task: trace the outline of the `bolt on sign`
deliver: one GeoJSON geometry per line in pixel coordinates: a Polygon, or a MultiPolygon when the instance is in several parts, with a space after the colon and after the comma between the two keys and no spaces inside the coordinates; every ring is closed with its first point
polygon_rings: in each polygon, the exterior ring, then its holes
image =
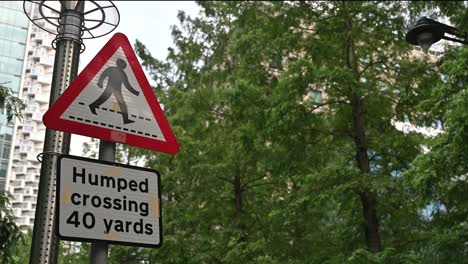
{"type": "Polygon", "coordinates": [[[98,160],[68,155],[62,155],[58,157],[57,178],[57,234],[60,239],[66,240],[90,242],[105,241],[110,243],[144,247],[159,247],[162,242],[162,232],[160,178],[159,173],[155,170],[98,160]]]}

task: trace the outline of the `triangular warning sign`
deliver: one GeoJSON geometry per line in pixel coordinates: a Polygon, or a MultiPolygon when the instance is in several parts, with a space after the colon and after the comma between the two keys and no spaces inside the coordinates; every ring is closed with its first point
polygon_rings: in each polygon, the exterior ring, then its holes
{"type": "Polygon", "coordinates": [[[175,137],[134,52],[126,36],[121,33],[116,33],[50,108],[44,115],[43,120],[46,127],[57,130],[106,140],[173,154],[178,153],[179,147],[175,137]]]}

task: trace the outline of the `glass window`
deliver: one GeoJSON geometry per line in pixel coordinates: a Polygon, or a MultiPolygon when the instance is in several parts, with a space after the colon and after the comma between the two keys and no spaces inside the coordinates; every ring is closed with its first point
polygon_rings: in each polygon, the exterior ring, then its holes
{"type": "Polygon", "coordinates": [[[11,142],[5,142],[3,147],[2,158],[5,159],[9,159],[9,157],[11,146],[11,142]]]}
{"type": "Polygon", "coordinates": [[[11,9],[22,11],[23,9],[23,2],[21,1],[1,1],[0,3],[0,7],[5,7],[11,9]]]}
{"type": "Polygon", "coordinates": [[[23,44],[18,43],[0,39],[0,55],[22,59],[24,58],[25,45],[23,44]]]}
{"type": "Polygon", "coordinates": [[[2,160],[0,163],[0,178],[5,178],[6,176],[6,172],[8,165],[8,160],[2,160]]]}
{"type": "Polygon", "coordinates": [[[1,120],[2,120],[0,126],[0,137],[1,135],[0,142],[0,147],[1,145],[1,140],[11,141],[12,139],[13,128],[14,127],[5,125],[7,123],[6,118],[4,114],[0,114],[1,120]]]}
{"type": "Polygon", "coordinates": [[[0,22],[3,23],[14,25],[27,28],[28,26],[29,21],[26,15],[23,13],[22,2],[18,1],[0,1],[0,6],[4,3],[10,3],[14,5],[7,8],[2,8],[0,7],[1,16],[0,17],[0,22]],[[18,6],[15,5],[20,5],[18,6]]]}
{"type": "Polygon", "coordinates": [[[18,92],[19,91],[20,81],[20,77],[18,76],[14,76],[10,74],[2,73],[0,71],[0,83],[1,83],[5,86],[11,88],[14,92],[18,92]]]}
{"type": "Polygon", "coordinates": [[[12,141],[13,127],[11,126],[6,126],[4,131],[5,135],[5,140],[10,141],[12,141]]]}
{"type": "Polygon", "coordinates": [[[12,74],[21,75],[22,71],[22,69],[23,61],[20,61],[14,58],[4,57],[0,57],[0,72],[4,73],[8,73],[12,74]]]}
{"type": "Polygon", "coordinates": [[[27,35],[27,29],[5,24],[0,24],[0,38],[2,39],[6,39],[23,43],[26,43],[27,35]]]}
{"type": "Polygon", "coordinates": [[[316,104],[320,104],[322,101],[322,92],[317,90],[313,90],[309,92],[309,96],[312,102],[312,103],[316,104]]]}

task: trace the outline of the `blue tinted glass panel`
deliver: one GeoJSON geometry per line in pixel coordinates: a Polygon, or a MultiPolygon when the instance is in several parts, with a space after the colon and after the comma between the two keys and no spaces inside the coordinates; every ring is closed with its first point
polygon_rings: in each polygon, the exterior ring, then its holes
{"type": "Polygon", "coordinates": [[[0,178],[4,178],[2,180],[4,181],[4,179],[6,176],[6,172],[8,165],[8,161],[6,160],[2,160],[0,163],[0,178]]]}
{"type": "MultiPolygon", "coordinates": [[[[9,9],[13,9],[18,11],[22,11],[23,9],[23,1],[0,1],[0,7],[4,7],[9,9]]],[[[28,5],[29,7],[29,4],[28,5]]]]}
{"type": "Polygon", "coordinates": [[[10,74],[0,73],[0,83],[1,83],[5,86],[11,88],[14,92],[18,92],[20,84],[20,77],[18,76],[14,76],[10,74]]]}
{"type": "Polygon", "coordinates": [[[5,39],[19,42],[24,43],[26,43],[27,35],[27,29],[26,29],[5,24],[0,24],[0,39],[5,39]]]}
{"type": "MultiPolygon", "coordinates": [[[[9,125],[7,127],[6,125],[4,132],[5,136],[5,140],[11,141],[12,139],[13,131],[13,127],[9,125]]],[[[11,121],[14,122],[14,119],[11,121]]]]}
{"type": "Polygon", "coordinates": [[[0,55],[22,59],[24,58],[25,45],[23,44],[18,43],[0,39],[0,55]]]}
{"type": "MultiPolygon", "coordinates": [[[[29,20],[28,20],[27,16],[23,13],[22,6],[22,2],[19,1],[14,3],[19,3],[21,7],[19,10],[14,10],[7,8],[1,8],[0,6],[0,23],[4,23],[8,24],[15,25],[22,27],[28,27],[29,20]]],[[[6,2],[0,1],[0,3],[4,3],[6,2]]]]}
{"type": "Polygon", "coordinates": [[[9,73],[19,75],[21,75],[22,71],[22,69],[23,61],[20,61],[14,58],[4,57],[0,57],[0,72],[3,73],[9,73]]]}
{"type": "Polygon", "coordinates": [[[3,148],[2,155],[1,157],[8,160],[9,158],[11,146],[11,141],[5,141],[3,148]]]}

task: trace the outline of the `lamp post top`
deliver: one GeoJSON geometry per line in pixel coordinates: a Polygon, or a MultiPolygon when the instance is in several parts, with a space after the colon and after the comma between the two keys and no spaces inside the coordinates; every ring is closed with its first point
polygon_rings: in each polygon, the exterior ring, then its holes
{"type": "Polygon", "coordinates": [[[61,33],[57,30],[53,30],[43,25],[46,23],[38,23],[41,22],[45,22],[57,28],[59,28],[63,22],[63,14],[62,10],[69,14],[74,15],[71,13],[75,12],[75,16],[80,16],[82,21],[81,26],[81,31],[84,33],[79,37],[82,39],[91,39],[100,37],[111,33],[118,25],[120,21],[120,15],[118,10],[114,3],[110,0],[91,0],[87,1],[79,0],[62,0],[58,1],[48,0],[24,0],[23,9],[30,21],[40,28],[52,34],[57,35],[61,33]],[[38,13],[34,18],[26,9],[26,3],[37,5],[38,13]],[[86,8],[82,7],[86,1],[86,8]]]}
{"type": "Polygon", "coordinates": [[[407,42],[413,45],[417,45],[421,46],[424,51],[427,51],[431,45],[441,40],[441,39],[445,39],[460,43],[466,44],[466,42],[463,38],[467,37],[458,32],[456,28],[423,16],[417,20],[416,24],[408,31],[405,37],[407,42]],[[445,36],[445,32],[455,36],[459,38],[454,38],[445,36]]]}

